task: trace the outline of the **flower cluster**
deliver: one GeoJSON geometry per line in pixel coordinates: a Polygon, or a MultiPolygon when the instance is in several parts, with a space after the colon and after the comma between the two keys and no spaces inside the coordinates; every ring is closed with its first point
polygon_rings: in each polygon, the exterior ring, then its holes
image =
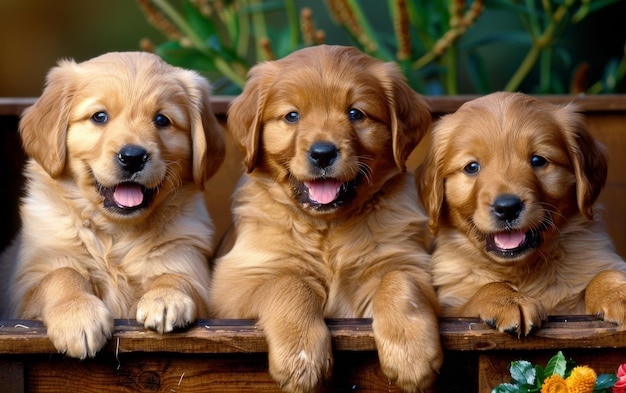
{"type": "Polygon", "coordinates": [[[517,393],[526,392],[549,393],[626,393],[626,363],[619,366],[616,374],[603,374],[597,375],[593,369],[587,366],[578,366],[574,361],[565,359],[563,353],[559,351],[556,355],[552,357],[544,368],[538,365],[533,366],[530,362],[523,360],[511,362],[510,370],[512,382],[500,384],[493,389],[491,393],[517,393]]]}

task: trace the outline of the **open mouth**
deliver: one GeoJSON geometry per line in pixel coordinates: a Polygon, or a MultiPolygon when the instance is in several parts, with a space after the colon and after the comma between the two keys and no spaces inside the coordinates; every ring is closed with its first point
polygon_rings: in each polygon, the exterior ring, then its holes
{"type": "Polygon", "coordinates": [[[147,188],[135,182],[124,182],[111,187],[105,187],[97,185],[99,192],[104,198],[104,208],[111,209],[123,214],[128,214],[148,207],[156,190],[147,188]]]}
{"type": "Polygon", "coordinates": [[[316,209],[331,209],[336,208],[344,204],[353,198],[356,194],[357,178],[345,182],[337,179],[329,178],[321,178],[307,181],[297,184],[295,188],[296,195],[300,203],[308,207],[316,209]]]}
{"type": "Polygon", "coordinates": [[[503,258],[515,258],[539,246],[542,240],[540,231],[532,229],[527,231],[515,230],[508,230],[487,235],[486,240],[486,247],[487,251],[495,254],[503,258]]]}

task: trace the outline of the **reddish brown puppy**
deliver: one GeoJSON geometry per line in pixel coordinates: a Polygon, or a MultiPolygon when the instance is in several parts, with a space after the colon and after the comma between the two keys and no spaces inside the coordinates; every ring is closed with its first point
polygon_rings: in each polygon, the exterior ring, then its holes
{"type": "Polygon", "coordinates": [[[228,114],[228,129],[243,152],[247,174],[234,196],[234,232],[226,254],[217,259],[212,284],[212,309],[219,318],[256,318],[268,338],[270,373],[286,392],[309,392],[318,388],[330,377],[332,362],[330,333],[324,321],[328,317],[371,317],[381,365],[387,377],[408,392],[422,391],[430,385],[442,362],[437,319],[438,307],[428,272],[429,256],[424,249],[426,218],[418,205],[412,176],[405,172],[405,160],[430,126],[430,113],[424,100],[409,88],[395,64],[378,61],[353,48],[337,46],[320,46],[300,50],[280,60],[261,64],[253,68],[244,91],[233,103],[228,114]]]}

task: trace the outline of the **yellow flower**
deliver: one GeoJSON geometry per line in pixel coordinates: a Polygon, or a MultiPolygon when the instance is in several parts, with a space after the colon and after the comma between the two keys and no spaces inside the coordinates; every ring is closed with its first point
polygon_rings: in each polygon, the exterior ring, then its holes
{"type": "Polygon", "coordinates": [[[568,393],[568,387],[565,380],[561,376],[557,374],[553,374],[553,375],[545,379],[542,385],[541,393],[568,393]]]}
{"type": "Polygon", "coordinates": [[[576,366],[572,371],[570,375],[566,380],[567,387],[569,393],[591,393],[593,392],[597,376],[594,370],[586,366],[576,366]]]}

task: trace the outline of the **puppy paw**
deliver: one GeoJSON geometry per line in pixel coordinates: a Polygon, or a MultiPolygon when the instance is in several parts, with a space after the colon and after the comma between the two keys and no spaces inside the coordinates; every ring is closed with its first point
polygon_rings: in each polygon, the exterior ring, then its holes
{"type": "Polygon", "coordinates": [[[326,381],[330,380],[332,369],[332,362],[331,335],[323,320],[303,331],[299,328],[293,329],[291,334],[287,334],[266,332],[269,348],[269,369],[270,373],[281,389],[285,392],[300,393],[317,391],[326,381]],[[293,334],[299,330],[302,334],[293,334]]]}
{"type": "Polygon", "coordinates": [[[173,288],[159,288],[147,291],[138,302],[136,317],[137,321],[144,324],[145,327],[156,331],[162,333],[170,332],[176,328],[184,327],[195,320],[196,312],[196,305],[192,298],[183,292],[173,288]]]}
{"type": "Polygon", "coordinates": [[[543,320],[547,319],[547,313],[540,301],[518,291],[507,283],[495,282],[484,286],[465,305],[462,312],[462,316],[477,316],[489,325],[502,332],[513,334],[519,337],[527,335],[541,326],[543,320]]]}
{"type": "Polygon", "coordinates": [[[392,318],[374,318],[373,327],[381,369],[389,379],[405,392],[424,392],[432,385],[442,365],[443,359],[443,352],[440,344],[438,324],[436,318],[431,315],[417,316],[406,319],[403,315],[392,318]]]}
{"type": "Polygon", "coordinates": [[[84,294],[67,301],[58,302],[47,310],[44,320],[48,336],[57,350],[70,357],[82,359],[95,356],[98,351],[103,347],[111,336],[114,328],[114,322],[113,318],[103,302],[95,296],[90,294],[84,294]]]}
{"type": "Polygon", "coordinates": [[[620,271],[612,270],[607,270],[599,274],[591,280],[585,292],[586,311],[590,314],[595,315],[604,320],[615,323],[626,329],[626,274],[620,271]]]}

